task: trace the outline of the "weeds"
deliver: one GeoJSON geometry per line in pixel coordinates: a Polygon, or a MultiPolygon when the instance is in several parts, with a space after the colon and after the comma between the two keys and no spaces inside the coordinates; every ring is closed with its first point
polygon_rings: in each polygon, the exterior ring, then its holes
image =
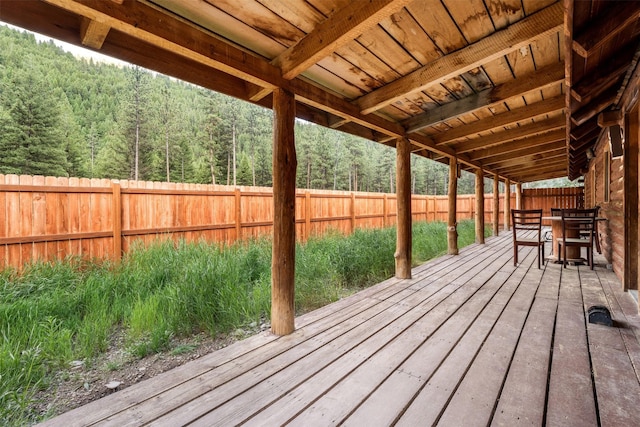
{"type": "MultiPolygon", "coordinates": [[[[55,371],[66,369],[72,360],[84,360],[88,363],[107,348],[115,328],[124,328],[125,346],[130,354],[140,357],[169,348],[172,338],[202,332],[214,335],[231,331],[269,317],[271,249],[270,240],[260,239],[222,247],[205,243],[163,242],[148,248],[136,247],[118,264],[88,263],[73,258],[64,262],[32,264],[20,274],[8,270],[0,272],[0,419],[9,425],[23,425],[35,422],[41,416],[30,410],[35,393],[46,386],[55,371]]],[[[298,313],[314,309],[391,276],[394,268],[395,228],[358,231],[348,236],[332,234],[312,239],[296,248],[296,306],[298,313]]],[[[446,252],[446,225],[441,223],[416,223],[413,230],[413,246],[414,264],[420,263],[446,252]]],[[[461,247],[474,240],[473,222],[461,222],[459,229],[461,247]]],[[[191,349],[180,347],[173,350],[176,355],[191,349]]]]}

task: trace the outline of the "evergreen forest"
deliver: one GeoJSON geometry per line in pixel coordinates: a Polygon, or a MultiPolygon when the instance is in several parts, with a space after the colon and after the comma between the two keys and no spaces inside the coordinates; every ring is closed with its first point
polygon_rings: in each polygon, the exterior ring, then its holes
{"type": "MultiPolygon", "coordinates": [[[[51,41],[40,42],[30,33],[0,25],[0,173],[239,185],[271,186],[272,169],[272,114],[270,110],[134,66],[121,66],[75,57],[51,41]]],[[[296,121],[296,145],[298,161],[297,188],[381,192],[395,192],[395,150],[377,143],[302,121],[296,121]]],[[[447,194],[448,166],[412,154],[412,193],[417,194],[447,194]]],[[[457,193],[468,194],[474,192],[474,175],[463,171],[457,193]]],[[[490,191],[491,181],[486,179],[486,191],[490,191]]]]}

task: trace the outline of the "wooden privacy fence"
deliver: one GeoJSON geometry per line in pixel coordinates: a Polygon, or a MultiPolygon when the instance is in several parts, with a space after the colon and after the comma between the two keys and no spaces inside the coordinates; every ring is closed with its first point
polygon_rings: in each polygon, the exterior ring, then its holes
{"type": "MultiPolygon", "coordinates": [[[[548,188],[524,189],[522,199],[522,209],[543,209],[543,215],[550,215],[550,209],[553,208],[567,209],[572,208],[584,208],[584,187],[569,187],[567,188],[548,188]]],[[[543,225],[551,225],[551,221],[543,221],[543,225]]]]}
{"type": "MultiPolygon", "coordinates": [[[[273,208],[271,188],[216,186],[212,185],[125,181],[34,176],[0,175],[0,268],[10,266],[19,268],[32,260],[51,260],[74,256],[118,259],[136,240],[147,244],[160,238],[184,239],[188,241],[203,240],[229,243],[239,239],[254,237],[272,233],[273,208]]],[[[362,193],[332,191],[298,190],[296,207],[296,232],[300,241],[332,229],[348,234],[355,229],[391,226],[396,223],[396,194],[362,193]]],[[[412,195],[412,216],[414,221],[447,221],[447,196],[412,195]]],[[[459,195],[457,220],[474,218],[475,195],[459,195]]],[[[485,197],[485,220],[490,223],[493,205],[493,195],[488,193],[485,197]]],[[[500,195],[500,212],[505,203],[500,195]]],[[[515,194],[510,203],[515,206],[515,194]]]]}

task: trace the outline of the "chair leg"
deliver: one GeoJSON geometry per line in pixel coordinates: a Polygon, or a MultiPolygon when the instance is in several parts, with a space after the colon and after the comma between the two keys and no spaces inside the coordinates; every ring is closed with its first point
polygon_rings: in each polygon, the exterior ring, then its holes
{"type": "Polygon", "coordinates": [[[599,254],[603,254],[602,253],[601,247],[599,239],[599,234],[597,230],[597,225],[596,227],[593,231],[593,238],[595,241],[597,251],[599,254]]]}
{"type": "Polygon", "coordinates": [[[518,248],[517,244],[514,243],[514,266],[517,266],[518,260],[518,248]]]}
{"type": "Polygon", "coordinates": [[[541,267],[541,262],[539,246],[538,247],[537,255],[538,269],[542,268],[541,267]]]}
{"type": "Polygon", "coordinates": [[[567,262],[566,245],[562,245],[563,251],[563,268],[566,268],[567,264],[567,262]]]}

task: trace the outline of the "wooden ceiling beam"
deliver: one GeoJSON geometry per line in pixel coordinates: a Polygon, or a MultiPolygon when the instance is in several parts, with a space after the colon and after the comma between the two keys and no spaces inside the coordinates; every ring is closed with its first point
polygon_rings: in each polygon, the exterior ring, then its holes
{"type": "Polygon", "coordinates": [[[560,147],[558,149],[544,153],[538,153],[520,157],[516,157],[494,163],[490,166],[498,170],[509,167],[522,167],[534,163],[539,163],[543,160],[545,164],[550,161],[554,161],[562,158],[563,161],[566,161],[566,147],[560,147]]]}
{"type": "Polygon", "coordinates": [[[597,120],[595,117],[579,126],[573,128],[570,133],[570,138],[573,140],[580,140],[586,135],[594,131],[593,130],[598,128],[597,120]]]}
{"type": "Polygon", "coordinates": [[[283,78],[291,80],[322,59],[330,55],[344,45],[352,41],[387,17],[399,11],[407,4],[414,0],[378,0],[363,2],[348,2],[345,7],[335,12],[327,19],[319,24],[310,32],[296,43],[287,49],[272,61],[273,66],[281,67],[283,78]]]}
{"type": "Polygon", "coordinates": [[[81,32],[80,36],[82,45],[96,50],[100,50],[111,28],[110,26],[84,17],[81,23],[81,32]]]}
{"type": "Polygon", "coordinates": [[[617,95],[617,87],[611,87],[588,104],[583,106],[571,115],[571,120],[575,126],[579,126],[585,123],[614,103],[617,95]]]}
{"type": "Polygon", "coordinates": [[[380,109],[412,93],[420,91],[434,84],[438,84],[507,54],[522,47],[526,47],[531,43],[552,33],[562,30],[563,20],[563,11],[561,3],[555,3],[528,17],[448,55],[439,58],[405,76],[398,79],[358,99],[357,103],[364,115],[380,109]]]}
{"type": "Polygon", "coordinates": [[[586,103],[607,89],[617,81],[628,69],[637,47],[637,43],[635,41],[623,47],[610,56],[610,60],[605,61],[604,65],[597,68],[593,73],[589,73],[585,76],[571,88],[571,96],[581,103],[586,103]]]}
{"type": "Polygon", "coordinates": [[[564,117],[555,117],[557,118],[548,119],[521,126],[520,127],[493,134],[492,135],[458,143],[454,145],[455,152],[459,154],[477,150],[489,148],[498,145],[512,142],[516,140],[530,136],[564,128],[566,124],[564,117]]]}
{"type": "Polygon", "coordinates": [[[498,106],[508,99],[543,89],[561,83],[564,79],[564,68],[560,62],[541,69],[523,77],[453,102],[451,102],[404,121],[403,125],[409,133],[416,132],[423,129],[466,114],[472,113],[479,110],[498,106]]]}
{"type": "Polygon", "coordinates": [[[564,177],[568,174],[567,173],[566,169],[560,169],[549,172],[541,173],[517,174],[511,176],[512,181],[521,182],[523,183],[564,177]]]}
{"type": "Polygon", "coordinates": [[[545,100],[526,106],[467,124],[456,127],[446,131],[433,137],[436,144],[446,143],[472,135],[513,124],[528,119],[542,115],[556,112],[563,109],[565,104],[564,96],[557,97],[545,100]]]}
{"type": "Polygon", "coordinates": [[[636,1],[622,1],[618,2],[608,2],[606,7],[602,8],[602,13],[591,21],[574,39],[572,45],[572,49],[582,57],[587,58],[594,53],[599,51],[599,48],[632,25],[636,25],[638,18],[640,18],[640,2],[636,1]]]}
{"type": "Polygon", "coordinates": [[[622,110],[613,110],[611,111],[606,111],[599,114],[597,120],[597,124],[600,128],[604,128],[615,125],[621,125],[624,119],[624,115],[622,114],[622,110]]]}
{"type": "MultiPolygon", "coordinates": [[[[510,151],[506,151],[500,154],[496,154],[483,159],[482,164],[485,166],[489,166],[509,159],[525,157],[530,155],[541,154],[557,150],[562,148],[566,152],[566,146],[563,140],[557,140],[538,145],[526,146],[515,150],[507,149],[510,151]]],[[[503,146],[499,146],[498,148],[503,146]]]]}
{"type": "Polygon", "coordinates": [[[43,0],[48,3],[91,20],[96,21],[162,48],[209,66],[256,85],[267,88],[283,87],[284,83],[279,69],[263,59],[243,51],[189,23],[178,18],[174,18],[153,6],[139,1],[126,2],[121,5],[101,0],[43,0]]]}
{"type": "Polygon", "coordinates": [[[533,164],[525,165],[519,164],[521,165],[493,169],[501,175],[505,176],[516,175],[522,175],[537,172],[541,174],[547,172],[566,168],[566,159],[562,157],[549,162],[542,160],[533,164]]]}

